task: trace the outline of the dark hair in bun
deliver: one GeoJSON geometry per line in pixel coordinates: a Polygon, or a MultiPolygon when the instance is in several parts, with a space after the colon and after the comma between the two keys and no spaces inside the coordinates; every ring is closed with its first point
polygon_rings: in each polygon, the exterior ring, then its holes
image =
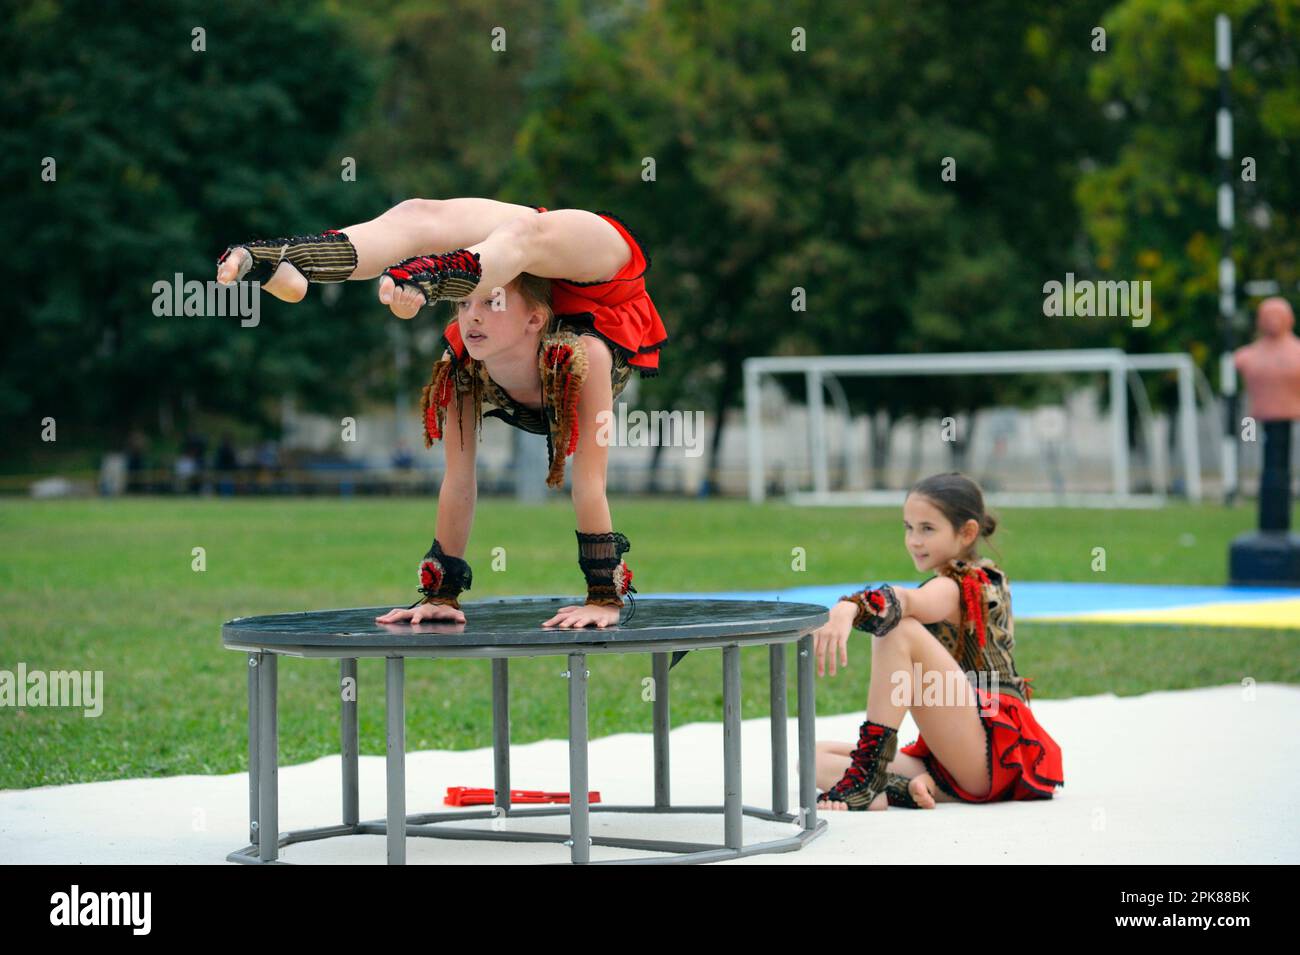
{"type": "MultiPolygon", "coordinates": [[[[913,485],[907,493],[921,495],[934,504],[951,524],[955,530],[960,528],[969,520],[975,520],[979,527],[979,537],[988,538],[996,531],[998,524],[996,517],[986,511],[983,494],[978,484],[963,474],[954,471],[933,475],[922,479],[913,485]]],[[[972,555],[978,551],[973,543],[971,550],[972,555]]]]}

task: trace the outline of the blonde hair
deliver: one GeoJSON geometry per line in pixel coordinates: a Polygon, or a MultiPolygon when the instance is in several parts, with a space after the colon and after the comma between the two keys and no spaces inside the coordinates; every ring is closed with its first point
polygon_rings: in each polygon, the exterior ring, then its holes
{"type": "Polygon", "coordinates": [[[547,317],[541,330],[539,339],[555,331],[556,327],[556,319],[552,304],[552,283],[550,279],[523,272],[516,277],[512,283],[524,300],[526,312],[536,308],[541,308],[547,317]]]}
{"type": "MultiPolygon", "coordinates": [[[[523,297],[526,311],[538,307],[542,308],[547,317],[542,330],[542,336],[555,331],[556,319],[551,302],[552,281],[523,271],[506,287],[513,286],[523,297]]],[[[457,300],[449,300],[450,318],[455,319],[458,315],[457,300]]]]}

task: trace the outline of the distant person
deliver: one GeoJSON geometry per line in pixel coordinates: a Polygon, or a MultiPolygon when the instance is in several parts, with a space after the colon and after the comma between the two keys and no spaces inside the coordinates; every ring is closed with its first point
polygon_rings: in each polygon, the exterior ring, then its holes
{"type": "Polygon", "coordinates": [[[392,466],[397,469],[402,470],[408,470],[414,467],[415,461],[413,454],[410,449],[404,441],[399,440],[392,456],[392,466]]]}
{"type": "Polygon", "coordinates": [[[127,493],[142,493],[147,490],[145,477],[148,467],[148,461],[146,457],[147,442],[143,433],[138,430],[133,430],[128,436],[127,459],[127,493]]]}
{"type": "Polygon", "coordinates": [[[239,468],[237,456],[233,445],[231,436],[227,433],[222,435],[220,443],[214,456],[213,467],[218,493],[227,496],[231,495],[235,492],[236,484],[235,478],[239,468]]]}

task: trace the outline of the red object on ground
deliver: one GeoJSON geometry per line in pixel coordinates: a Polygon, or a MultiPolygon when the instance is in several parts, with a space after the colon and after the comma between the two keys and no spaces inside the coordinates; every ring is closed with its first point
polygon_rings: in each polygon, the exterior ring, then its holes
{"type": "MultiPolygon", "coordinates": [[[[491,788],[449,787],[443,803],[449,806],[490,805],[494,802],[495,790],[491,788]]],[[[510,794],[510,803],[570,803],[570,792],[549,792],[537,790],[519,790],[511,789],[510,794]]],[[[588,796],[589,803],[597,803],[601,800],[599,791],[589,791],[588,796]]]]}

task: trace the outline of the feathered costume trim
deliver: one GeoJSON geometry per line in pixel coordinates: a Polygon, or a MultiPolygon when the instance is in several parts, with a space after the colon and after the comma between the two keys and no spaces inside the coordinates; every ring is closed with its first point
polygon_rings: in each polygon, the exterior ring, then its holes
{"type": "MultiPolygon", "coordinates": [[[[542,388],[542,395],[551,441],[547,486],[557,489],[563,487],[565,459],[577,450],[579,436],[578,405],[589,367],[587,352],[580,336],[565,329],[543,336],[539,344],[538,362],[542,388]]],[[[475,429],[481,431],[485,370],[478,360],[467,357],[458,364],[451,349],[434,365],[429,383],[422,389],[420,411],[424,427],[426,448],[444,437],[446,412],[453,399],[468,392],[473,395],[473,417],[475,429]]],[[[460,437],[462,448],[464,444],[464,419],[460,418],[460,437]]]]}
{"type": "Polygon", "coordinates": [[[539,367],[542,383],[542,393],[552,437],[551,459],[546,483],[548,487],[559,488],[563,486],[565,459],[576,450],[579,437],[578,406],[582,388],[585,383],[589,367],[586,349],[578,336],[566,330],[543,336],[539,354],[539,367]]]}

